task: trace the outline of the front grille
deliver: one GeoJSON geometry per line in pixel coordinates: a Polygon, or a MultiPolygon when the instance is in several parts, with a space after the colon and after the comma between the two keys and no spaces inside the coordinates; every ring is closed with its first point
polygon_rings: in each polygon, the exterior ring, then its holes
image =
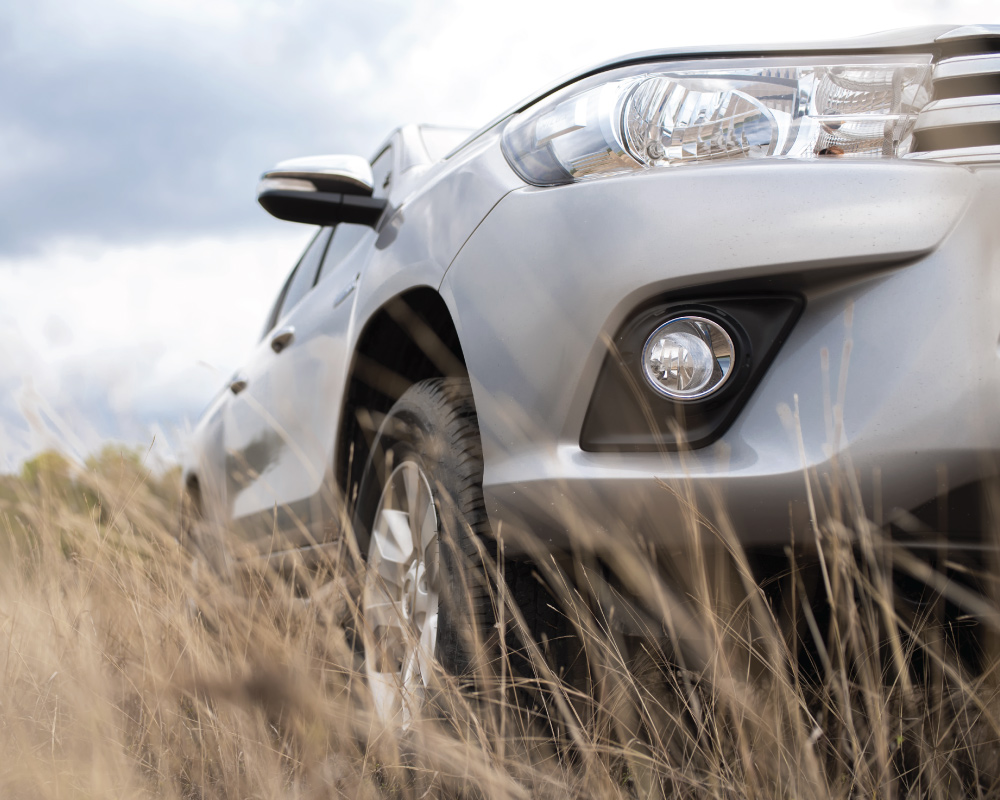
{"type": "Polygon", "coordinates": [[[975,36],[946,38],[941,44],[943,50],[935,62],[933,74],[933,99],[918,115],[914,130],[914,144],[907,158],[941,160],[956,163],[1000,162],[1000,25],[975,29],[975,36]]]}

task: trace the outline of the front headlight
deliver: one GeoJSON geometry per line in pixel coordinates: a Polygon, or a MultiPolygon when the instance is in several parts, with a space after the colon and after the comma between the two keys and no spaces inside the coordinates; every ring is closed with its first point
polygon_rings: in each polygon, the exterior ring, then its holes
{"type": "Polygon", "coordinates": [[[572,85],[522,112],[509,122],[503,134],[503,148],[508,161],[527,182],[538,185],[556,185],[612,174],[709,161],[771,157],[809,158],[827,156],[850,158],[883,158],[903,155],[909,150],[916,113],[930,100],[930,56],[907,56],[900,58],[857,57],[841,63],[831,59],[804,59],[792,64],[788,59],[720,60],[698,64],[652,64],[603,73],[572,85]]]}

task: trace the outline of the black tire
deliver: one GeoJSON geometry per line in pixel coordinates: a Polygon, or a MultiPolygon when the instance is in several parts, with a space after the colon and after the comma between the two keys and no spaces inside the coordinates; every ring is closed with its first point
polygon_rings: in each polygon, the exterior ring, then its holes
{"type": "MultiPolygon", "coordinates": [[[[477,416],[469,380],[452,378],[422,380],[406,391],[385,417],[374,440],[359,487],[354,525],[362,555],[370,551],[372,529],[389,476],[405,462],[415,462],[429,479],[441,531],[438,552],[438,587],[440,599],[435,656],[446,671],[470,685],[495,658],[498,640],[495,609],[498,600],[495,583],[497,547],[485,509],[482,491],[483,463],[477,416]]],[[[506,560],[502,569],[511,596],[523,615],[530,633],[535,639],[560,640],[568,626],[529,562],[506,560]]],[[[508,652],[516,663],[511,668],[523,675],[528,666],[516,634],[508,637],[508,652]]]]}
{"type": "Polygon", "coordinates": [[[496,551],[482,499],[482,455],[476,414],[469,382],[461,379],[433,379],[417,383],[404,393],[384,419],[375,438],[359,487],[355,526],[361,552],[367,555],[375,516],[390,473],[405,461],[414,461],[429,480],[440,527],[438,586],[441,598],[435,656],[450,673],[463,676],[471,669],[476,643],[493,627],[492,604],[479,544],[492,559],[496,551]]]}

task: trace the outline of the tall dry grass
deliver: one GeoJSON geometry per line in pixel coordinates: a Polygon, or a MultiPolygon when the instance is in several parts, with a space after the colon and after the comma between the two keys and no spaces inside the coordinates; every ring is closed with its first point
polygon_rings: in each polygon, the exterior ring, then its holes
{"type": "MultiPolygon", "coordinates": [[[[407,729],[381,722],[372,710],[355,641],[361,567],[345,551],[317,569],[280,576],[263,564],[246,564],[226,579],[198,569],[177,542],[177,501],[171,479],[149,476],[135,457],[107,455],[88,470],[42,464],[0,487],[3,500],[0,575],[0,798],[289,798],[350,797],[647,798],[992,797],[1000,790],[1000,712],[996,658],[988,653],[974,670],[954,651],[945,606],[958,609],[985,632],[997,631],[997,611],[989,596],[963,587],[887,541],[883,530],[865,519],[847,480],[821,525],[797,533],[804,555],[761,577],[728,523],[722,501],[691,509],[677,524],[690,545],[682,562],[630,534],[605,541],[591,531],[573,560],[538,552],[535,572],[550,588],[564,642],[528,630],[502,579],[504,564],[492,564],[499,633],[484,631],[478,680],[438,674],[426,712],[407,729]],[[901,614],[893,572],[908,571],[932,588],[924,602],[901,614]]],[[[588,524],[583,509],[566,509],[580,530],[588,524]]]]}

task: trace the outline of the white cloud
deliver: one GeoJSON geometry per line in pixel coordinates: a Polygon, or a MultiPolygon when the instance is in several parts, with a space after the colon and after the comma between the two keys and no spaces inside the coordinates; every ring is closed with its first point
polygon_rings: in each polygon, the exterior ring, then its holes
{"type": "Polygon", "coordinates": [[[805,42],[861,35],[894,28],[961,21],[987,22],[1000,20],[997,4],[978,0],[842,0],[833,6],[796,0],[773,0],[764,6],[736,0],[702,4],[646,0],[618,6],[604,2],[513,0],[496,4],[471,3],[460,0],[414,0],[410,12],[384,25],[363,57],[382,71],[377,84],[364,92],[345,92],[369,116],[393,109],[396,120],[478,127],[534,92],[569,73],[626,53],[673,47],[743,43],[805,42]]]}
{"type": "Polygon", "coordinates": [[[202,238],[185,242],[109,248],[85,242],[61,242],[37,256],[0,260],[0,387],[7,395],[0,403],[0,441],[8,464],[41,447],[58,446],[82,456],[108,436],[143,443],[154,422],[169,428],[195,416],[253,346],[271,302],[312,232],[292,226],[272,235],[202,238]],[[35,416],[33,428],[24,415],[35,416]]]}
{"type": "Polygon", "coordinates": [[[39,171],[50,169],[66,169],[67,165],[64,151],[54,143],[41,141],[28,130],[10,120],[0,121],[0,153],[16,154],[15,158],[0,158],[0,183],[14,187],[16,181],[30,182],[39,171]]]}
{"type": "Polygon", "coordinates": [[[0,164],[0,181],[23,189],[6,195],[26,203],[28,181],[40,181],[48,165],[72,152],[74,171],[64,163],[36,199],[42,204],[18,221],[0,214],[0,253],[25,236],[24,256],[0,259],[0,470],[32,450],[55,443],[83,453],[110,435],[142,441],[157,427],[175,439],[172,426],[197,413],[251,347],[273,297],[311,231],[269,223],[253,205],[252,186],[268,160],[339,148],[367,154],[393,125],[414,120],[475,127],[566,73],[623,53],[670,46],[823,39],[936,22],[997,22],[1000,12],[993,0],[842,0],[834,6],[793,0],[699,3],[506,0],[502,5],[438,0],[374,0],[364,4],[313,0],[94,0],[85,4],[41,0],[0,8],[0,62],[9,74],[33,77],[34,84],[6,84],[31,129],[8,115],[0,127],[0,150],[19,155],[0,164]],[[59,181],[84,174],[83,185],[67,193],[59,181]],[[211,216],[223,202],[237,210],[211,216]],[[22,419],[23,410],[36,420],[34,428],[22,419]]]}

